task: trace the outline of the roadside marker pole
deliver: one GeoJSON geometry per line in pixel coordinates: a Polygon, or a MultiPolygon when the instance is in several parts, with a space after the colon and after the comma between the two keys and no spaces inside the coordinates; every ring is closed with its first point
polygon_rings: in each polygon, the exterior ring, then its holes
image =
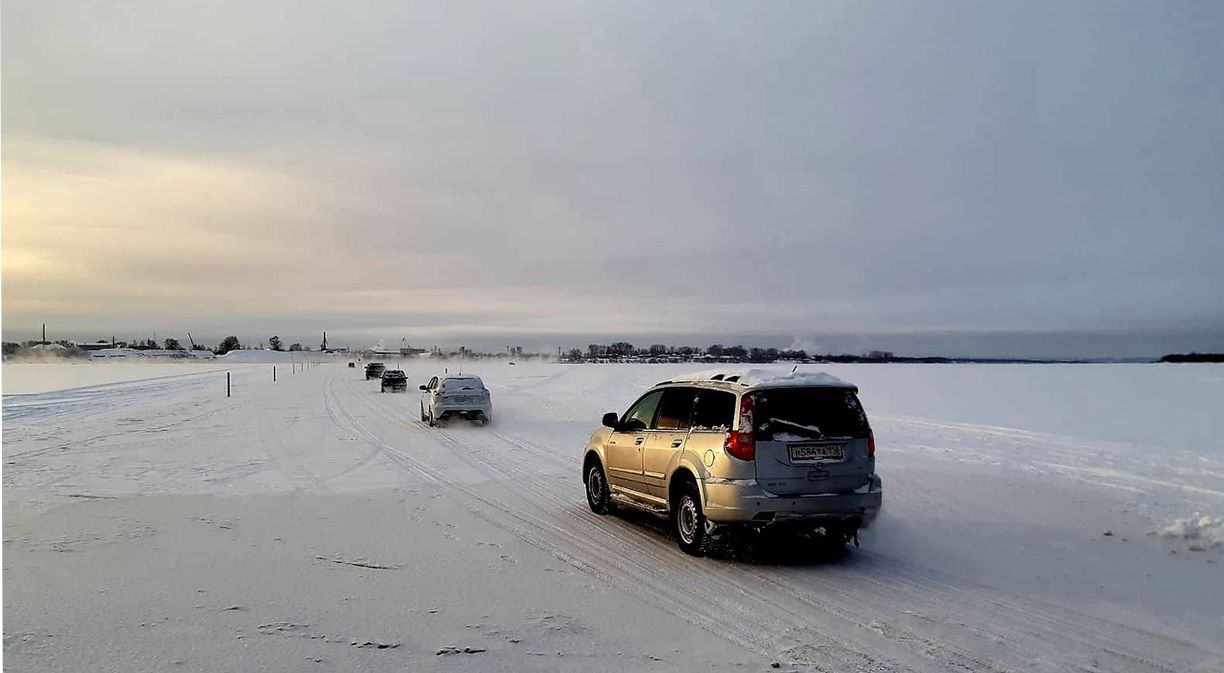
{"type": "Polygon", "coordinates": [[[226,374],[226,393],[228,399],[231,395],[230,374],[228,371],[226,374]]]}
{"type": "Polygon", "coordinates": [[[273,379],[274,383],[277,379],[276,372],[276,365],[274,365],[273,368],[273,379]]]}

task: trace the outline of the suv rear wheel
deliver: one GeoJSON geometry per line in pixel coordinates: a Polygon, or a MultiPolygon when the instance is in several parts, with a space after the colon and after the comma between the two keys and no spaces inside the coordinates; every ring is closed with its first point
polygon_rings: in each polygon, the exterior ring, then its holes
{"type": "Polygon", "coordinates": [[[677,542],[681,550],[691,555],[698,556],[705,554],[707,540],[706,519],[703,513],[697,488],[691,483],[685,483],[675,502],[672,518],[677,542]]]}

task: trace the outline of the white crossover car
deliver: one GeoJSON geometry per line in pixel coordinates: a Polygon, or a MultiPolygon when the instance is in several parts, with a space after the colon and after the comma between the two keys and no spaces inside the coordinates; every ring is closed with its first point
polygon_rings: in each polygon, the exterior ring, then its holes
{"type": "Polygon", "coordinates": [[[428,383],[419,387],[422,392],[420,411],[421,420],[433,426],[455,417],[463,418],[483,425],[491,421],[492,415],[491,396],[480,377],[469,375],[433,376],[428,383]]]}

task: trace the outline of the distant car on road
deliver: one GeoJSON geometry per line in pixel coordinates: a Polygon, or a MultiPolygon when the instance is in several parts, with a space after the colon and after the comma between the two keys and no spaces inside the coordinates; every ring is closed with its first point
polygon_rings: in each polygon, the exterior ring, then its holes
{"type": "Polygon", "coordinates": [[[380,391],[386,393],[389,389],[391,392],[402,391],[407,392],[408,384],[406,374],[401,370],[387,370],[382,374],[380,391]]]}
{"type": "Polygon", "coordinates": [[[366,380],[378,378],[380,379],[386,368],[385,363],[375,362],[371,362],[366,365],[365,372],[366,380]]]}
{"type": "Polygon", "coordinates": [[[427,384],[418,387],[422,392],[420,415],[422,421],[434,426],[457,416],[483,425],[491,421],[492,414],[491,395],[479,377],[470,375],[453,375],[451,376],[433,376],[427,384]]]}
{"type": "Polygon", "coordinates": [[[355,368],[356,364],[356,363],[351,361],[349,362],[348,363],[348,367],[351,368],[355,368]]]}
{"type": "Polygon", "coordinates": [[[875,519],[882,505],[882,483],[875,471],[875,441],[855,386],[823,373],[778,374],[751,372],[694,375],[656,384],[622,414],[607,413],[583,452],[583,472],[589,507],[598,514],[608,514],[618,505],[629,505],[670,520],[680,549],[700,556],[711,539],[731,530],[747,528],[809,534],[818,545],[837,552],[875,519]]]}

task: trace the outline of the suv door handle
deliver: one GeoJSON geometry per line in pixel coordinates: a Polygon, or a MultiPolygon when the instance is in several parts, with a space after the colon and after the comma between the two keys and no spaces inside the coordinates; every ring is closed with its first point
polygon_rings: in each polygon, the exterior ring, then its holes
{"type": "Polygon", "coordinates": [[[671,446],[673,448],[678,448],[683,444],[683,440],[679,439],[676,439],[672,441],[671,446]]]}
{"type": "Polygon", "coordinates": [[[644,437],[638,437],[634,440],[635,445],[641,445],[644,441],[644,437]]]}

